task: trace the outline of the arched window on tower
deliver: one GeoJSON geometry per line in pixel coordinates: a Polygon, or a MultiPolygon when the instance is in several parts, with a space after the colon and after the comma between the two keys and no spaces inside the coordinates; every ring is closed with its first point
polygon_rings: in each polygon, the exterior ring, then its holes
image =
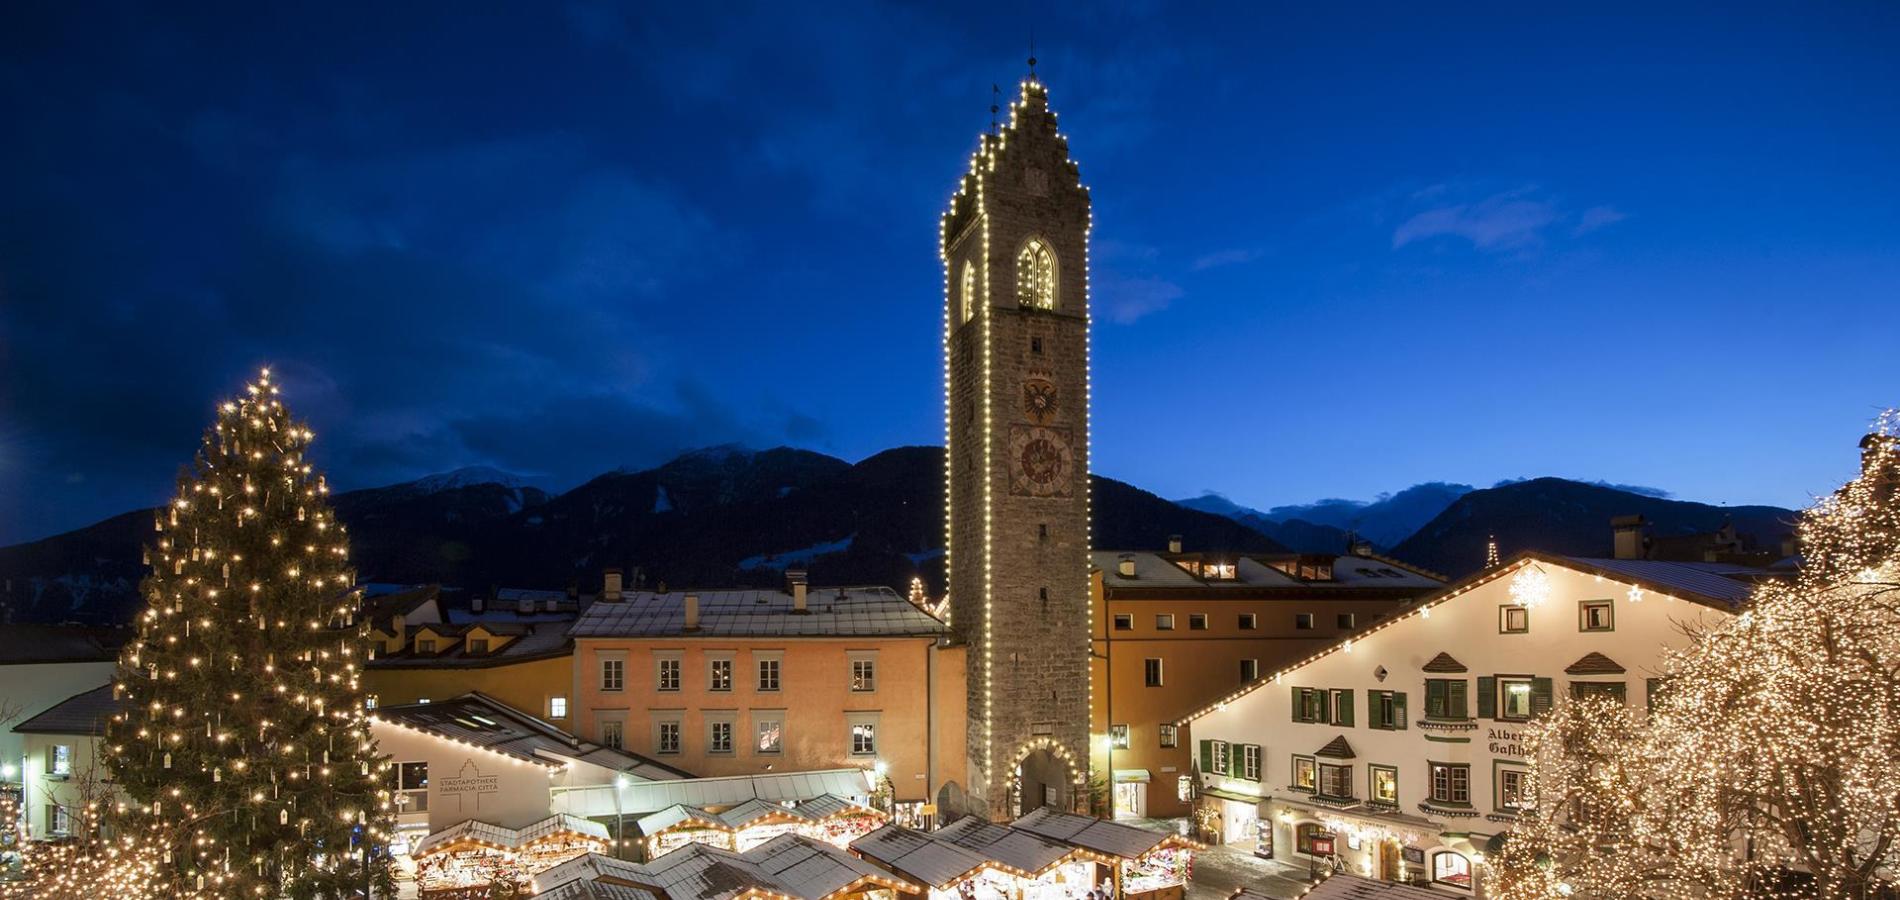
{"type": "Polygon", "coordinates": [[[1017,263],[1017,276],[1020,305],[1042,309],[1055,309],[1057,304],[1057,278],[1055,257],[1047,243],[1038,237],[1032,237],[1022,246],[1017,263]]]}
{"type": "Polygon", "coordinates": [[[977,275],[973,262],[966,260],[962,272],[960,291],[961,313],[961,322],[968,322],[973,316],[978,303],[977,292],[977,275]]]}

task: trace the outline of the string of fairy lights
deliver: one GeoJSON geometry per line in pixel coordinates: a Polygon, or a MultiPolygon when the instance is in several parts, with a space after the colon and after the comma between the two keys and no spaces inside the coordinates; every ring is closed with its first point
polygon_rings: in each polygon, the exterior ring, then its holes
{"type": "Polygon", "coordinates": [[[1562,705],[1531,736],[1530,786],[1536,807],[1522,815],[1502,851],[1488,859],[1492,896],[1507,900],[1567,897],[1737,898],[1765,896],[1843,900],[1891,896],[1900,877],[1900,452],[1900,412],[1881,416],[1865,445],[1862,475],[1803,513],[1797,528],[1801,560],[1793,579],[1760,583],[1741,615],[1691,635],[1689,645],[1666,658],[1662,691],[1645,714],[1610,701],[1586,698],[1562,705]]]}
{"type": "Polygon", "coordinates": [[[110,877],[121,897],[135,884],[168,896],[320,896],[388,881],[368,849],[387,841],[393,814],[386,760],[378,756],[364,712],[361,673],[369,652],[365,623],[357,621],[346,533],[327,504],[328,486],[304,456],[315,434],[291,417],[267,368],[237,398],[222,405],[174,499],[156,514],[137,636],[123,649],[113,691],[117,706],[100,749],[118,799],[88,807],[81,832],[97,838],[77,851],[89,864],[44,873],[36,897],[85,887],[86,879],[110,877]]]}

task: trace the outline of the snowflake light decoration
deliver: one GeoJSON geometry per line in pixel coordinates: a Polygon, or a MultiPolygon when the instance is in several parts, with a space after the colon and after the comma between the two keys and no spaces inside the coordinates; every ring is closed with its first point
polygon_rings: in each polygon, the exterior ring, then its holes
{"type": "Polygon", "coordinates": [[[1533,608],[1541,605],[1549,599],[1551,587],[1548,577],[1540,567],[1532,566],[1521,570],[1512,580],[1509,586],[1510,598],[1520,607],[1533,608]]]}

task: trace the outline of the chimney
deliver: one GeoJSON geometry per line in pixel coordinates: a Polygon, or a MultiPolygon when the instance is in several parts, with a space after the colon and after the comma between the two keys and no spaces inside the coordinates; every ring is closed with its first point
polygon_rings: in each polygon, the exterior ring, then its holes
{"type": "Polygon", "coordinates": [[[486,599],[485,595],[475,591],[471,596],[471,606],[472,612],[479,614],[484,611],[486,599]]]}
{"type": "Polygon", "coordinates": [[[683,598],[684,616],[684,630],[689,632],[698,631],[700,627],[699,612],[699,596],[694,593],[686,593],[683,598]]]}
{"type": "Polygon", "coordinates": [[[802,568],[789,568],[785,573],[789,592],[793,599],[793,614],[808,614],[808,582],[807,571],[802,568]]]}
{"type": "Polygon", "coordinates": [[[1181,535],[1169,535],[1167,546],[1170,554],[1179,554],[1183,552],[1183,543],[1181,535]]]}
{"type": "Polygon", "coordinates": [[[604,580],[600,600],[607,602],[620,602],[623,598],[623,571],[618,568],[609,568],[604,571],[604,580]]]}
{"type": "Polygon", "coordinates": [[[1124,554],[1119,557],[1118,564],[1118,573],[1120,577],[1129,578],[1136,578],[1136,563],[1133,554],[1124,554]]]}
{"type": "Polygon", "coordinates": [[[1611,521],[1613,533],[1613,558],[1632,560],[1646,558],[1644,534],[1645,521],[1641,514],[1613,517],[1611,521]]]}

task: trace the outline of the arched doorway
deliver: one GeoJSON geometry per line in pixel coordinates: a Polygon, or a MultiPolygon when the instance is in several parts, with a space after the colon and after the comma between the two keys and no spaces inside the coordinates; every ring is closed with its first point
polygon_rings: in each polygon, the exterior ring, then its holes
{"type": "Polygon", "coordinates": [[[1015,801],[1013,813],[1016,817],[1044,807],[1066,812],[1074,809],[1073,776],[1068,763],[1048,750],[1039,748],[1029,752],[1019,761],[1015,777],[1015,801]]]}

